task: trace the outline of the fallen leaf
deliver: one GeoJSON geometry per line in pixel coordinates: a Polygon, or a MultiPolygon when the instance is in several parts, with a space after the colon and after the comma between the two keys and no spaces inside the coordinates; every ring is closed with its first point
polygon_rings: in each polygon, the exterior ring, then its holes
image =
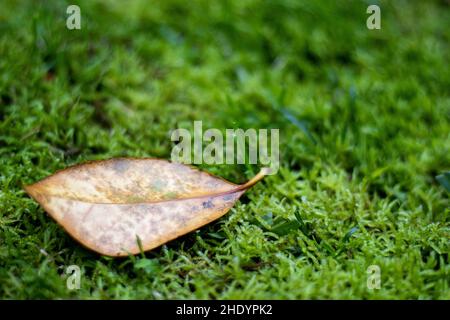
{"type": "Polygon", "coordinates": [[[101,254],[111,256],[124,256],[150,250],[213,221],[225,214],[246,190],[263,178],[268,172],[269,168],[264,168],[253,179],[242,185],[237,185],[189,166],[158,159],[141,159],[119,158],[107,160],[90,162],[70,167],[54,174],[34,184],[25,187],[26,192],[32,197],[74,238],[87,247],[101,254]]]}

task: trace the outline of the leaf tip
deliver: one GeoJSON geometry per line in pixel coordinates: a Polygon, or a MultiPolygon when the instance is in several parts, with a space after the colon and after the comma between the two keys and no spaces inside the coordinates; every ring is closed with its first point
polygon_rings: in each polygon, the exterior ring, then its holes
{"type": "Polygon", "coordinates": [[[30,196],[34,198],[34,184],[30,184],[32,185],[23,185],[23,188],[26,193],[30,196]]]}

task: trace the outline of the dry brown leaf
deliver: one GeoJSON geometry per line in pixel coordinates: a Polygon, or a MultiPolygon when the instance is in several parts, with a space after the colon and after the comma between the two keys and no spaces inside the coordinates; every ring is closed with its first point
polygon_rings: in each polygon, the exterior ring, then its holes
{"type": "Polygon", "coordinates": [[[189,166],[158,159],[141,159],[119,158],[92,162],[70,167],[54,174],[34,184],[25,187],[26,192],[40,203],[47,212],[73,237],[85,246],[101,254],[111,256],[123,256],[140,253],[139,240],[144,251],[152,249],[183,235],[217,219],[226,213],[246,190],[260,180],[268,172],[266,168],[244,185],[237,185],[189,166]]]}

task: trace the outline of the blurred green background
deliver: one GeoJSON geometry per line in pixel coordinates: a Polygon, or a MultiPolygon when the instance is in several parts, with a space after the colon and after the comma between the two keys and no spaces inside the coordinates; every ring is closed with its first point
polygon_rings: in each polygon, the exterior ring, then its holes
{"type": "MultiPolygon", "coordinates": [[[[448,1],[255,1],[0,1],[0,298],[193,299],[449,299],[449,192],[435,178],[450,168],[449,29],[450,13],[448,1]],[[104,258],[81,247],[48,217],[42,208],[25,194],[22,187],[67,166],[87,160],[123,156],[171,158],[170,130],[182,127],[192,129],[194,120],[202,120],[204,128],[280,128],[281,169],[277,175],[269,177],[247,193],[224,218],[144,255],[122,259],[104,258]],[[75,264],[83,270],[80,290],[67,289],[65,268],[75,264]],[[366,8],[373,3],[381,7],[381,30],[366,29],[366,8]],[[81,9],[81,30],[66,29],[67,5],[76,3],[81,9]],[[375,290],[367,288],[367,267],[378,264],[381,271],[381,288],[375,290]]],[[[203,169],[240,184],[258,171],[255,165],[201,165],[203,169]]]]}

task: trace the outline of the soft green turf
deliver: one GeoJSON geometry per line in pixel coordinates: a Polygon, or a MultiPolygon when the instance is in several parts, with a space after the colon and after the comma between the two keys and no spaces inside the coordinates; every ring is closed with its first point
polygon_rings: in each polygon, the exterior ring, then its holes
{"type": "MultiPolygon", "coordinates": [[[[0,1],[0,298],[217,298],[450,299],[449,230],[449,193],[434,177],[450,169],[450,129],[449,6],[447,1],[301,1],[157,1],[69,1],[81,5],[82,31],[70,31],[65,28],[66,1],[0,1]],[[253,188],[220,220],[142,256],[119,259],[104,258],[77,245],[22,189],[23,184],[32,183],[64,167],[87,160],[123,156],[147,156],[169,158],[172,145],[168,132],[178,127],[192,128],[193,120],[202,120],[205,128],[280,128],[282,169],[253,188]],[[366,28],[366,6],[376,2],[382,7],[382,30],[370,31],[366,28]],[[66,289],[65,267],[74,264],[82,268],[81,290],[66,289]],[[368,290],[366,269],[371,265],[381,266],[381,290],[368,290]]],[[[201,168],[235,182],[243,182],[258,170],[257,166],[231,165],[205,166],[201,168]]]]}

